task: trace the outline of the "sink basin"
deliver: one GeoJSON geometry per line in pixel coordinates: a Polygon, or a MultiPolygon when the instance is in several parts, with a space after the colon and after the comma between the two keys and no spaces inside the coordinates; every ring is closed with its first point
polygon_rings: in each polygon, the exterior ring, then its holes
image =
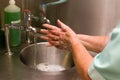
{"type": "Polygon", "coordinates": [[[74,66],[72,55],[69,51],[59,49],[54,47],[55,46],[50,47],[46,47],[46,43],[48,42],[39,42],[41,43],[33,44],[32,44],[22,49],[20,53],[20,58],[23,63],[27,66],[31,68],[36,69],[42,71],[57,71],[55,72],[59,71],[62,71],[70,69],[74,66]]]}

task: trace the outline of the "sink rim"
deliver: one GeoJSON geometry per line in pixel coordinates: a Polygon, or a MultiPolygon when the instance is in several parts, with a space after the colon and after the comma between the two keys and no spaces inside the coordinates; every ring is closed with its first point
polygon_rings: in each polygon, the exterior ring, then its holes
{"type": "MultiPolygon", "coordinates": [[[[20,57],[19,57],[21,62],[26,66],[31,69],[35,70],[46,73],[54,73],[58,72],[56,73],[66,72],[71,70],[75,68],[74,61],[73,62],[73,66],[68,69],[67,69],[60,71],[42,71],[29,66],[24,62],[26,60],[23,60],[23,54],[26,54],[22,52],[25,52],[23,51],[30,47],[34,46],[36,44],[32,44],[30,45],[29,45],[23,48],[20,52],[20,57]]],[[[37,45],[42,44],[47,44],[49,42],[41,42],[37,43],[37,45]]]]}

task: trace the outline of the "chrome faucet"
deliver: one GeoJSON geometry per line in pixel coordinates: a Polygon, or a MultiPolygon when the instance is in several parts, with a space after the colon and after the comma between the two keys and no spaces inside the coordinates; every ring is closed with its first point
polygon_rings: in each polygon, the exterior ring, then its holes
{"type": "Polygon", "coordinates": [[[59,4],[64,3],[68,0],[58,0],[58,1],[47,3],[40,3],[39,9],[40,9],[41,22],[43,23],[47,23],[50,24],[50,20],[46,18],[46,11],[48,6],[56,5],[59,4]]]}
{"type": "Polygon", "coordinates": [[[28,10],[24,10],[24,22],[23,23],[26,30],[26,40],[27,44],[30,44],[31,42],[30,37],[30,33],[28,29],[29,28],[31,28],[31,12],[28,10]]]}
{"type": "Polygon", "coordinates": [[[36,33],[37,32],[36,28],[32,27],[31,24],[31,19],[34,18],[36,20],[38,20],[38,17],[37,17],[30,13],[32,12],[29,10],[24,10],[24,20],[23,24],[26,32],[26,40],[27,44],[31,44],[32,42],[32,40],[30,38],[30,32],[36,33]]]}
{"type": "MultiPolygon", "coordinates": [[[[37,35],[35,33],[37,33],[37,29],[31,26],[31,19],[34,18],[35,20],[39,20],[39,18],[31,14],[31,11],[27,10],[25,10],[24,13],[24,17],[23,24],[18,24],[18,21],[17,23],[14,21],[11,22],[11,24],[5,24],[5,33],[6,39],[7,53],[8,55],[12,55],[12,53],[10,49],[9,40],[9,28],[15,29],[22,30],[26,32],[26,40],[27,44],[31,44],[30,36],[30,32],[34,33],[34,35],[37,35]]],[[[47,3],[41,3],[39,7],[40,11],[40,15],[41,17],[40,18],[42,22],[42,23],[46,23],[50,24],[50,20],[48,19],[47,19],[46,15],[46,11],[48,6],[60,4],[65,2],[68,0],[58,0],[58,1],[47,3]]]]}
{"type": "Polygon", "coordinates": [[[6,41],[7,53],[8,55],[12,55],[12,54],[9,43],[9,28],[20,30],[22,30],[26,32],[26,38],[27,44],[31,44],[32,41],[30,39],[30,32],[35,33],[33,34],[37,33],[37,29],[31,26],[31,13],[29,12],[25,12],[24,21],[23,25],[22,25],[19,23],[15,21],[12,21],[11,24],[5,24],[5,35],[6,41]]]}

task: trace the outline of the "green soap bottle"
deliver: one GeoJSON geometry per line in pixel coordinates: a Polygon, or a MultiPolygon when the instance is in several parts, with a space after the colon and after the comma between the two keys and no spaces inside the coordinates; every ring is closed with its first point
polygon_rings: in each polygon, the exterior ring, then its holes
{"type": "MultiPolygon", "coordinates": [[[[20,23],[21,19],[20,21],[20,8],[19,7],[15,5],[15,1],[14,0],[10,0],[9,3],[9,4],[6,8],[5,6],[4,13],[4,18],[5,22],[4,20],[5,24],[9,24],[14,21],[14,22],[19,23],[20,23]]],[[[21,31],[19,30],[13,29],[9,29],[9,40],[10,46],[14,47],[15,46],[19,46],[21,42],[21,31]]]]}

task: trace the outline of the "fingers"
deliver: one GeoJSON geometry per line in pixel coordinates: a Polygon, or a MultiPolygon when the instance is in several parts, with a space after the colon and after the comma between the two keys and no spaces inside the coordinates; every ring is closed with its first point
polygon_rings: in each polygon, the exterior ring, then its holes
{"type": "Polygon", "coordinates": [[[41,29],[40,32],[44,34],[43,35],[39,37],[44,40],[49,40],[49,36],[48,38],[47,34],[50,34],[48,30],[45,29],[41,29]]]}
{"type": "Polygon", "coordinates": [[[57,23],[60,28],[57,27],[49,24],[43,24],[43,27],[47,28],[48,30],[54,30],[54,31],[57,30],[57,31],[60,31],[62,29],[62,31],[72,30],[66,25],[62,22],[60,20],[57,20],[57,23]],[[61,28],[61,29],[60,29],[61,28]]]}
{"type": "Polygon", "coordinates": [[[40,32],[44,34],[49,34],[49,31],[45,29],[41,29],[40,32]]]}
{"type": "Polygon", "coordinates": [[[49,42],[51,45],[56,47],[60,49],[63,49],[63,45],[60,45],[62,44],[58,41],[49,41],[49,42]]]}
{"type": "Polygon", "coordinates": [[[59,40],[59,33],[58,33],[55,31],[51,31],[43,29],[41,29],[41,32],[45,35],[40,36],[41,39],[47,40],[51,39],[57,41],[55,40],[59,40]]]}
{"type": "Polygon", "coordinates": [[[45,36],[40,36],[41,39],[46,40],[48,41],[49,39],[49,37],[45,36]]]}
{"type": "Polygon", "coordinates": [[[67,31],[65,30],[69,29],[69,27],[59,20],[57,20],[57,25],[58,23],[59,28],[55,26],[48,24],[43,24],[43,27],[47,28],[49,30],[58,30],[59,32],[60,28],[64,31],[67,31]]]}
{"type": "Polygon", "coordinates": [[[50,35],[46,35],[48,36],[44,35],[39,37],[41,38],[41,39],[49,41],[49,40],[58,41],[60,38],[58,36],[50,35]]]}
{"type": "Polygon", "coordinates": [[[61,29],[60,28],[56,28],[54,29],[47,29],[49,30],[45,29],[41,29],[40,32],[44,34],[50,34],[51,33],[55,35],[59,36],[59,35],[61,31],[61,29]]]}
{"type": "Polygon", "coordinates": [[[57,27],[49,24],[43,24],[43,28],[44,27],[50,30],[57,29],[57,27]]]}
{"type": "Polygon", "coordinates": [[[48,31],[54,35],[59,36],[61,32],[61,30],[59,29],[55,30],[50,30],[48,31]]]}
{"type": "Polygon", "coordinates": [[[48,47],[54,46],[55,42],[53,43],[54,42],[51,43],[49,42],[45,45],[48,47]]]}
{"type": "Polygon", "coordinates": [[[60,45],[55,45],[59,42],[57,41],[55,42],[49,42],[45,45],[48,47],[54,46],[60,49],[62,49],[64,48],[60,45]]]}
{"type": "Polygon", "coordinates": [[[52,44],[48,42],[46,45],[47,47],[54,46],[53,44],[52,46],[52,44]]]}
{"type": "Polygon", "coordinates": [[[71,30],[70,28],[58,19],[57,22],[58,26],[64,31],[71,30]]]}

